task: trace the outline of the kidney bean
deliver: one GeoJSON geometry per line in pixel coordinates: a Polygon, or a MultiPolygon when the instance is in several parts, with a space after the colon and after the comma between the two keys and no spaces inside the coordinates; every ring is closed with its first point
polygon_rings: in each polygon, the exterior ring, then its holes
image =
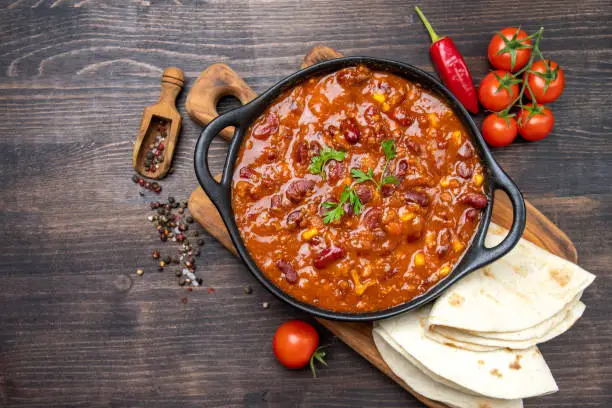
{"type": "Polygon", "coordinates": [[[473,150],[472,146],[468,143],[466,142],[458,149],[457,153],[460,157],[465,158],[470,158],[473,154],[473,150]]]}
{"type": "Polygon", "coordinates": [[[303,141],[299,141],[294,148],[294,156],[297,163],[302,164],[306,163],[308,160],[308,147],[307,142],[303,141]]]}
{"type": "Polygon", "coordinates": [[[348,202],[342,205],[344,206],[342,207],[345,213],[346,214],[350,216],[354,214],[354,210],[353,205],[352,205],[348,202]]]}
{"type": "Polygon", "coordinates": [[[351,144],[355,144],[359,142],[361,135],[360,131],[354,118],[346,118],[341,123],[340,128],[347,142],[351,144]]]}
{"type": "Polygon", "coordinates": [[[429,203],[429,198],[426,193],[415,191],[409,191],[404,193],[404,197],[406,201],[416,203],[422,207],[427,207],[429,203]]]}
{"type": "Polygon", "coordinates": [[[397,106],[393,109],[386,113],[395,121],[402,126],[406,127],[410,126],[414,122],[415,118],[411,116],[408,110],[401,106],[397,106]]]}
{"type": "Polygon", "coordinates": [[[293,284],[294,284],[298,281],[298,277],[297,273],[291,264],[290,264],[284,260],[281,259],[276,262],[276,266],[283,272],[288,283],[293,284]]]}
{"type": "Polygon", "coordinates": [[[321,147],[318,142],[316,142],[312,141],[311,143],[310,141],[310,157],[317,156],[320,154],[321,148],[321,147]]]}
{"type": "Polygon", "coordinates": [[[268,113],[263,121],[259,121],[253,126],[251,134],[255,138],[261,140],[265,140],[269,138],[273,134],[277,132],[279,127],[279,121],[276,115],[271,113],[268,113]]]}
{"type": "Polygon", "coordinates": [[[357,67],[353,67],[342,69],[335,75],[339,83],[344,86],[362,83],[369,79],[372,73],[367,67],[363,66],[359,66],[357,67]]]}
{"type": "Polygon", "coordinates": [[[457,174],[461,177],[466,179],[470,178],[473,174],[473,169],[470,167],[464,162],[459,162],[456,168],[457,174]]]}
{"type": "Polygon", "coordinates": [[[468,193],[462,197],[462,202],[472,206],[473,207],[478,209],[482,209],[486,207],[488,203],[488,199],[487,198],[484,194],[478,193],[468,193]]]}
{"type": "Polygon", "coordinates": [[[367,227],[372,230],[379,226],[380,226],[382,218],[382,210],[379,208],[369,208],[364,214],[362,220],[367,227]]]}
{"type": "Polygon", "coordinates": [[[329,180],[333,182],[337,182],[339,180],[344,177],[345,169],[345,165],[344,163],[333,160],[331,160],[327,168],[328,176],[329,180]]]}
{"type": "Polygon", "coordinates": [[[381,187],[381,194],[385,197],[390,197],[393,193],[395,189],[395,186],[391,184],[386,184],[381,187]]]}
{"type": "Polygon", "coordinates": [[[376,116],[380,114],[379,113],[378,109],[373,105],[369,105],[365,110],[363,114],[364,117],[366,121],[369,125],[373,125],[378,121],[375,119],[380,119],[379,115],[378,117],[376,116]]]}
{"type": "Polygon", "coordinates": [[[313,189],[315,184],[314,181],[310,180],[301,179],[292,182],[288,187],[286,191],[286,195],[292,202],[297,203],[304,199],[308,192],[313,189]]]}
{"type": "Polygon", "coordinates": [[[314,266],[319,269],[322,269],[328,266],[334,262],[344,257],[346,253],[344,249],[340,247],[330,247],[332,248],[327,248],[321,251],[316,257],[314,261],[314,266]]]}
{"type": "Polygon", "coordinates": [[[407,160],[403,159],[400,159],[397,164],[395,173],[398,178],[402,178],[406,176],[408,168],[408,164],[407,160]]]}
{"type": "Polygon", "coordinates": [[[303,219],[303,214],[302,210],[295,210],[288,214],[286,218],[286,222],[289,227],[292,228],[299,226],[300,226],[300,224],[303,219]]]}
{"type": "Polygon", "coordinates": [[[355,187],[355,190],[362,204],[364,204],[364,205],[368,203],[372,200],[373,194],[370,188],[366,186],[360,185],[359,185],[355,187]]]}
{"type": "Polygon", "coordinates": [[[252,169],[246,166],[243,166],[239,171],[240,176],[241,178],[250,179],[255,173],[252,169]]]}
{"type": "Polygon", "coordinates": [[[442,229],[438,235],[437,240],[436,255],[441,259],[445,257],[448,253],[450,249],[451,234],[449,230],[445,228],[446,229],[442,229]]]}
{"type": "Polygon", "coordinates": [[[276,194],[272,196],[270,202],[270,209],[274,210],[279,209],[281,208],[282,204],[282,197],[280,194],[276,194]]]}

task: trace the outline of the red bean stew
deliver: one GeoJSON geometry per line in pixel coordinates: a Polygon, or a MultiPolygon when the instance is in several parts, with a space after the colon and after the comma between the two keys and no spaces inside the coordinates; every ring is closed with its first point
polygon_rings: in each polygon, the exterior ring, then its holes
{"type": "Polygon", "coordinates": [[[281,94],[250,127],[240,150],[233,177],[233,207],[237,224],[245,244],[256,263],[269,279],[296,299],[333,311],[354,313],[381,310],[403,303],[424,292],[450,272],[469,244],[488,201],[483,189],[483,166],[462,122],[438,95],[399,76],[355,66],[308,80],[281,94]]]}

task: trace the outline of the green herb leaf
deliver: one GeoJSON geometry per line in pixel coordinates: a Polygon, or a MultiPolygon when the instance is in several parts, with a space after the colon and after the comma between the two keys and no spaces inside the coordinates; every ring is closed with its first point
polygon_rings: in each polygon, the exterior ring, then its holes
{"type": "Polygon", "coordinates": [[[384,140],[382,143],[382,147],[384,151],[386,158],[387,161],[389,161],[396,157],[396,149],[395,145],[394,140],[390,139],[388,140],[384,140]]]}
{"type": "Polygon", "coordinates": [[[356,182],[361,183],[367,181],[372,181],[376,183],[376,182],[373,177],[373,173],[372,169],[369,169],[368,174],[359,169],[352,169],[351,172],[352,177],[354,178],[356,182]]]}
{"type": "Polygon", "coordinates": [[[343,151],[339,151],[328,147],[324,147],[321,151],[319,155],[312,157],[311,162],[309,169],[310,173],[315,174],[319,174],[322,172],[325,165],[329,160],[344,161],[346,153],[343,151]]]}
{"type": "Polygon", "coordinates": [[[341,219],[345,212],[343,208],[343,205],[348,202],[353,206],[353,212],[357,215],[361,213],[363,206],[355,190],[346,185],[344,191],[340,194],[340,199],[338,203],[330,202],[325,202],[321,205],[328,210],[325,214],[323,220],[324,224],[328,224],[341,219]]]}
{"type": "Polygon", "coordinates": [[[400,182],[398,178],[396,176],[392,175],[384,178],[381,183],[381,186],[387,184],[399,184],[400,182]]]}
{"type": "Polygon", "coordinates": [[[328,224],[341,219],[341,218],[344,214],[344,211],[341,203],[334,203],[335,207],[336,208],[330,207],[331,209],[327,211],[323,219],[324,224],[328,224]]]}

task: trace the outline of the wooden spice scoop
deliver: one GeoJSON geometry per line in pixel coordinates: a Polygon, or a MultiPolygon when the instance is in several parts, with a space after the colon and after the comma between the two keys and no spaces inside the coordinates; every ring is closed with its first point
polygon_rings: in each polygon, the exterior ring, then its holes
{"type": "Polygon", "coordinates": [[[133,165],[136,171],[146,177],[157,179],[163,178],[170,168],[180,129],[182,119],[176,108],[176,98],[183,87],[184,81],[184,72],[177,67],[169,67],[164,70],[162,78],[161,95],[159,101],[155,104],[145,108],[137,139],[134,146],[133,157],[133,165]]]}

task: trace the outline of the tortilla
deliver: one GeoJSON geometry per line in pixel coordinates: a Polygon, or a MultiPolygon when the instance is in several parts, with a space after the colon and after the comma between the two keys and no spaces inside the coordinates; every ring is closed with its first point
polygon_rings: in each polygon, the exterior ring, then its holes
{"type": "Polygon", "coordinates": [[[452,388],[467,392],[499,399],[520,399],[557,392],[558,388],[547,365],[537,347],[517,351],[502,349],[492,351],[478,352],[462,349],[439,343],[425,336],[426,321],[431,311],[432,306],[426,306],[417,310],[375,323],[375,330],[386,332],[390,338],[398,344],[399,351],[404,357],[428,376],[452,388]]]}
{"type": "MultiPolygon", "coordinates": [[[[544,250],[522,238],[515,248],[499,260],[470,274],[449,288],[435,303],[427,324],[445,326],[473,332],[519,332],[533,327],[552,318],[565,308],[588,286],[593,282],[595,276],[576,265],[544,250]]],[[[503,240],[508,230],[492,224],[485,241],[486,247],[493,247],[503,240]]]]}
{"type": "Polygon", "coordinates": [[[522,400],[518,399],[514,400],[505,400],[488,398],[483,396],[474,396],[454,389],[433,380],[413,365],[398,352],[393,348],[395,347],[386,342],[383,336],[374,330],[373,334],[374,342],[383,359],[394,373],[411,388],[418,393],[428,398],[445,404],[454,408],[523,408],[522,400]]]}
{"type": "Polygon", "coordinates": [[[426,336],[441,343],[451,343],[458,347],[474,351],[489,351],[501,348],[522,349],[529,348],[537,344],[548,341],[558,336],[568,330],[582,315],[586,307],[582,302],[576,300],[551,319],[531,328],[521,332],[498,333],[476,332],[466,332],[459,329],[443,326],[429,326],[425,332],[426,336]],[[497,337],[489,337],[490,334],[496,335],[513,334],[517,337],[530,332],[534,334],[529,338],[516,340],[497,337]],[[548,331],[536,330],[541,327],[548,327],[548,331]],[[548,323],[554,322],[552,326],[548,323]]]}

